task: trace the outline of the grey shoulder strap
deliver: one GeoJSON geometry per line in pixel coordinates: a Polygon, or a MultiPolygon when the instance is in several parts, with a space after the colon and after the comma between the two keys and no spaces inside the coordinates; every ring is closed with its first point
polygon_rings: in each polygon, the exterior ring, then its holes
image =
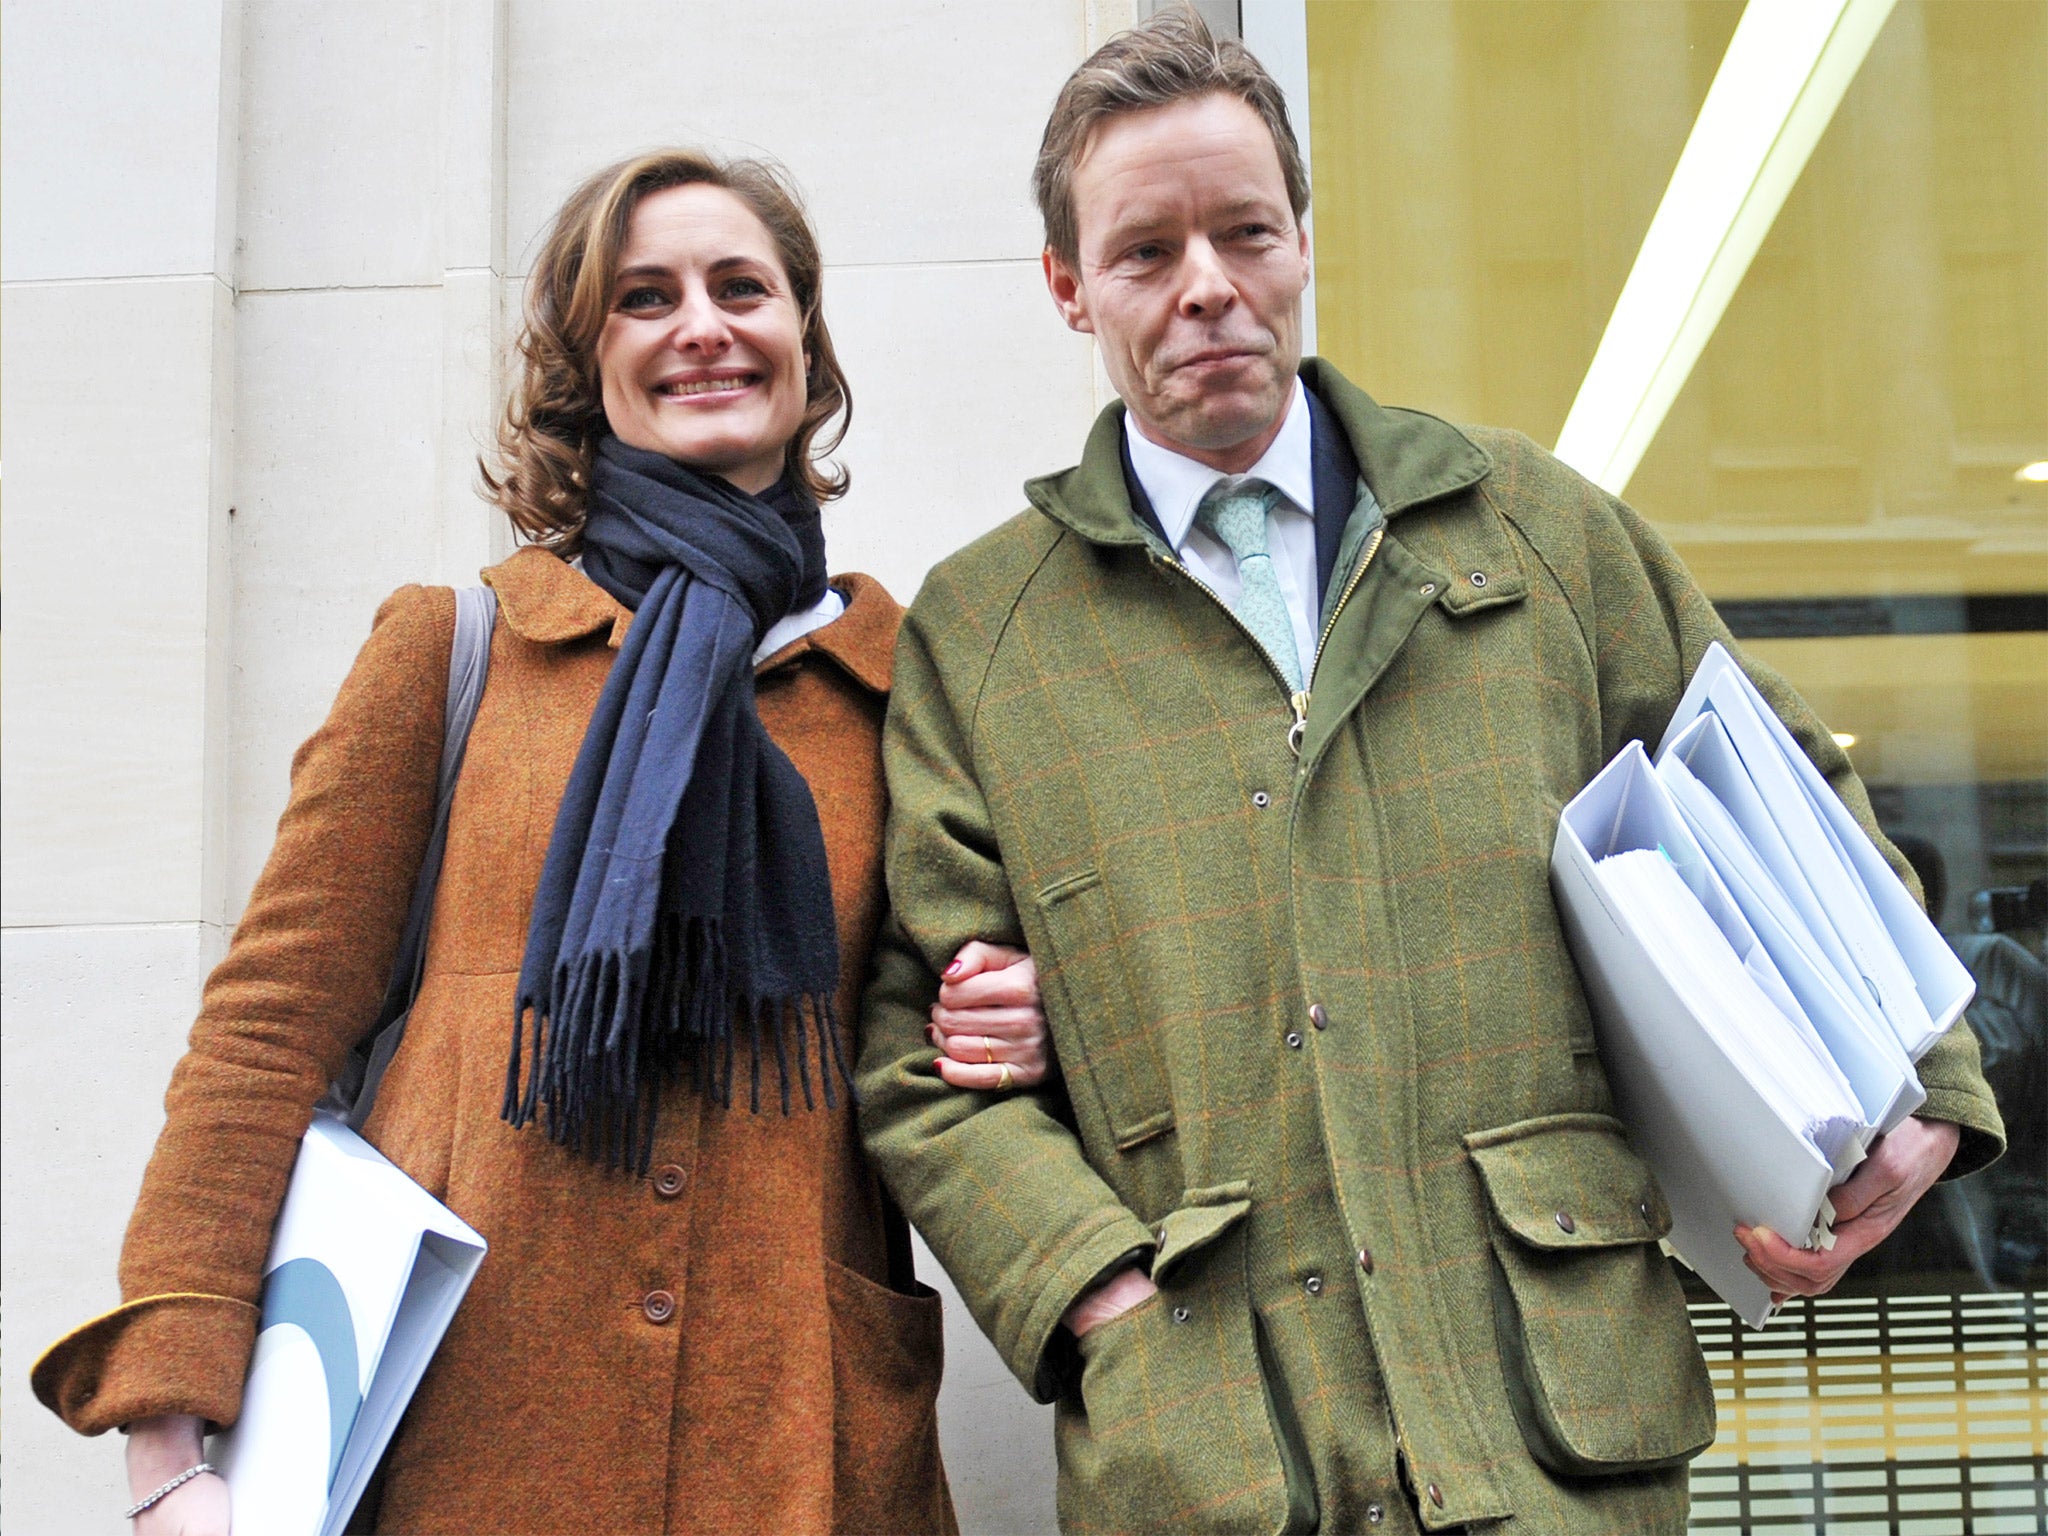
{"type": "Polygon", "coordinates": [[[457,589],[435,814],[430,837],[414,889],[391,978],[375,1026],[355,1052],[329,1097],[329,1107],[344,1108],[349,1126],[359,1131],[371,1112],[384,1072],[401,1044],[408,1015],[422,978],[428,933],[446,844],[451,806],[469,738],[485,688],[497,608],[496,593],[486,585],[457,589]]]}

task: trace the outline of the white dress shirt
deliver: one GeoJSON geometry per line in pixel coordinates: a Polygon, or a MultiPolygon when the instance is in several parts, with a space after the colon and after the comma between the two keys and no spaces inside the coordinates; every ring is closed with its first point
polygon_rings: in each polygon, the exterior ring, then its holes
{"type": "MultiPolygon", "coordinates": [[[[1292,620],[1300,668],[1305,678],[1311,669],[1319,633],[1311,417],[1304,386],[1297,378],[1286,417],[1273,443],[1246,474],[1274,485],[1281,494],[1267,516],[1267,544],[1277,581],[1292,620]]],[[[1241,590],[1235,557],[1212,533],[1193,524],[1202,497],[1225,474],[1150,441],[1126,411],[1125,428],[1131,466],[1170,544],[1189,571],[1233,606],[1241,590]]]]}
{"type": "Polygon", "coordinates": [[[785,615],[764,633],[753,654],[752,661],[757,665],[791,642],[835,620],[847,607],[844,596],[828,585],[822,598],[813,606],[785,615]]]}

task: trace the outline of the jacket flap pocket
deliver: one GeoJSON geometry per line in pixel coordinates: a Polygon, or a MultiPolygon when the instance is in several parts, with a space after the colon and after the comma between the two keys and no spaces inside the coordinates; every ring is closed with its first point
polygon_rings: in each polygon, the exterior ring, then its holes
{"type": "Polygon", "coordinates": [[[1185,1259],[1214,1243],[1241,1221],[1250,1209],[1250,1184],[1244,1180],[1185,1192],[1181,1206],[1164,1217],[1155,1230],[1158,1245],[1150,1274],[1155,1283],[1164,1286],[1185,1259]]]}
{"type": "Polygon", "coordinates": [[[1566,1114],[1534,1118],[1463,1138],[1500,1225],[1522,1242],[1539,1249],[1572,1250],[1651,1242],[1669,1234],[1671,1213],[1646,1164],[1628,1144],[1622,1125],[1611,1117],[1595,1114],[1566,1114]]]}

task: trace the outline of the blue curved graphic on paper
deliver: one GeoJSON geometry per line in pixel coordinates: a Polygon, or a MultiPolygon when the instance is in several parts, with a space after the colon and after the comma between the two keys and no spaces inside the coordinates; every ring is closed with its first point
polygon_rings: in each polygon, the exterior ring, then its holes
{"type": "Polygon", "coordinates": [[[302,1329],[314,1345],[321,1362],[329,1399],[330,1454],[327,1486],[332,1487],[350,1431],[362,1401],[356,1334],[346,1295],[332,1271],[317,1260],[303,1256],[278,1266],[266,1275],[262,1294],[259,1332],[286,1324],[302,1329]]]}

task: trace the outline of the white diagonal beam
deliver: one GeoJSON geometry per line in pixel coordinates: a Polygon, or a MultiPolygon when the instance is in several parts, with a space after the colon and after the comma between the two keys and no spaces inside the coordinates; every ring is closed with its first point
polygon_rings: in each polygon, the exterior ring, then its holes
{"type": "Polygon", "coordinates": [[[1896,0],[1751,0],[1741,17],[1557,442],[1556,455],[1613,494],[1623,491],[1686,380],[1896,0]]]}

